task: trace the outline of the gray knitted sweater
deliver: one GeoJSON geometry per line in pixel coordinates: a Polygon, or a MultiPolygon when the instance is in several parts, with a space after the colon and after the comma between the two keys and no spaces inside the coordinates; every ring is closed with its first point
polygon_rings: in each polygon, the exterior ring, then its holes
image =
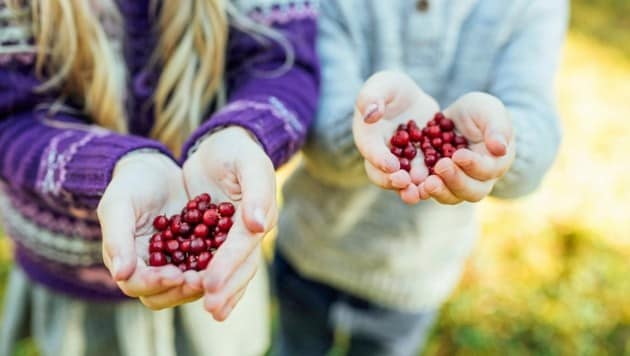
{"type": "Polygon", "coordinates": [[[517,157],[510,171],[495,187],[492,196],[504,198],[518,197],[534,190],[554,160],[560,139],[559,121],[554,108],[553,80],[566,27],[569,4],[563,0],[429,0],[429,8],[423,9],[413,0],[325,0],[320,5],[319,51],[322,64],[322,96],[317,118],[304,151],[304,162],[284,187],[285,204],[280,218],[278,246],[280,250],[302,274],[377,303],[402,310],[418,310],[438,307],[448,296],[458,281],[463,265],[473,246],[477,231],[474,203],[447,207],[428,200],[412,207],[402,203],[395,193],[382,190],[369,183],[363,169],[363,160],[354,145],[351,132],[351,116],[357,94],[363,82],[376,70],[399,69],[407,73],[444,108],[464,94],[473,91],[485,91],[500,98],[511,113],[517,141],[517,157]]]}

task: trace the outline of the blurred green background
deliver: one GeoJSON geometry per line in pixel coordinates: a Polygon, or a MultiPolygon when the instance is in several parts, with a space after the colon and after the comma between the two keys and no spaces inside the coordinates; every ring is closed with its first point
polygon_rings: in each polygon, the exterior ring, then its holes
{"type": "MultiPolygon", "coordinates": [[[[558,98],[564,126],[564,139],[559,158],[537,194],[512,202],[488,200],[481,203],[482,235],[458,289],[445,306],[423,355],[630,355],[630,157],[630,4],[630,0],[572,0],[571,30],[566,44],[557,87],[558,98]]],[[[6,238],[0,237],[0,299],[4,294],[4,286],[10,266],[10,247],[6,238]]],[[[18,351],[18,355],[36,355],[33,345],[26,341],[18,351]]],[[[281,181],[290,167],[279,174],[281,181]]]]}

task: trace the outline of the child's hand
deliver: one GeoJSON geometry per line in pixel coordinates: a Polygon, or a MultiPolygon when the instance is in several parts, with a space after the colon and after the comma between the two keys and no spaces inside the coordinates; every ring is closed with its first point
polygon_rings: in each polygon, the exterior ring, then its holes
{"type": "Polygon", "coordinates": [[[275,170],[271,161],[262,148],[246,130],[238,127],[229,127],[216,132],[204,140],[186,162],[183,169],[187,193],[192,197],[204,192],[210,193],[213,201],[231,201],[237,208],[234,218],[234,224],[225,243],[221,246],[204,273],[203,282],[206,292],[204,303],[206,309],[218,320],[225,320],[244,293],[247,285],[257,271],[260,245],[262,238],[275,224],[277,218],[275,170]]]}
{"type": "Polygon", "coordinates": [[[187,200],[181,170],[170,158],[158,153],[143,153],[137,152],[122,158],[116,165],[112,179],[101,199],[97,212],[102,229],[103,243],[103,259],[120,289],[126,294],[133,297],[139,297],[142,302],[151,309],[160,309],[185,303],[200,298],[203,292],[200,277],[195,273],[182,273],[176,266],[150,267],[144,262],[148,257],[148,241],[153,233],[152,221],[155,216],[166,213],[177,213],[187,200]]]}
{"type": "Polygon", "coordinates": [[[439,161],[434,168],[437,176],[429,176],[424,182],[419,185],[420,195],[423,200],[432,197],[443,204],[454,204],[464,201],[477,202],[488,195],[499,178],[503,176],[509,169],[515,157],[515,145],[510,117],[508,112],[500,100],[490,95],[482,93],[470,93],[462,97],[444,111],[445,116],[452,119],[455,123],[456,127],[470,142],[470,148],[457,150],[451,159],[444,158],[439,161]]]}
{"type": "Polygon", "coordinates": [[[407,76],[399,72],[385,71],[373,75],[364,85],[357,100],[357,108],[353,120],[353,133],[355,144],[365,159],[365,169],[370,180],[375,184],[385,189],[392,189],[399,190],[401,199],[408,204],[417,203],[420,199],[419,191],[417,186],[426,178],[428,171],[424,164],[421,152],[411,161],[411,169],[409,173],[400,169],[398,158],[390,152],[389,141],[392,135],[399,124],[406,123],[411,119],[416,120],[421,128],[439,109],[437,102],[425,93],[407,76]]]}

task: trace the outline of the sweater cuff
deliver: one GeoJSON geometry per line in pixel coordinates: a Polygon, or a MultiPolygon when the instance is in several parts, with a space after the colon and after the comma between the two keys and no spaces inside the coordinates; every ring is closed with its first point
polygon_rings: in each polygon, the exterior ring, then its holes
{"type": "Polygon", "coordinates": [[[184,161],[193,153],[200,142],[209,134],[218,129],[231,126],[239,126],[251,132],[262,145],[264,150],[273,162],[275,168],[279,167],[290,159],[293,154],[300,148],[306,129],[298,119],[296,114],[290,111],[275,97],[271,96],[265,99],[251,100],[237,100],[227,105],[198,128],[184,145],[182,161],[184,161]]]}
{"type": "Polygon", "coordinates": [[[67,152],[66,164],[62,166],[52,166],[48,168],[47,176],[57,177],[59,180],[57,184],[61,187],[63,191],[70,192],[73,198],[72,205],[78,208],[86,208],[91,209],[96,207],[101,197],[112,178],[114,169],[118,161],[124,156],[133,151],[140,150],[153,150],[169,157],[175,161],[168,149],[157,141],[130,135],[121,135],[113,133],[88,133],[81,139],[72,143],[67,152]]]}

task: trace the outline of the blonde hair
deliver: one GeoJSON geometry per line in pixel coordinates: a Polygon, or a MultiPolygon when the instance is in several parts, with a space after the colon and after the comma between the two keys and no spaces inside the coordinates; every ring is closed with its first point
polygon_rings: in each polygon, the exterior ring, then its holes
{"type": "MultiPolygon", "coordinates": [[[[122,28],[122,19],[113,0],[53,0],[7,0],[7,5],[16,10],[27,8],[30,13],[37,54],[36,69],[38,75],[45,80],[40,89],[59,88],[65,96],[80,100],[82,107],[96,124],[120,132],[127,132],[127,122],[124,104],[126,75],[120,53],[102,24],[103,20],[113,22],[113,28],[122,28]],[[94,6],[98,6],[100,11],[94,11],[94,6]],[[98,14],[107,16],[99,19],[98,14]]],[[[224,0],[197,0],[193,1],[161,1],[158,21],[159,41],[150,64],[161,73],[154,94],[154,110],[155,124],[150,135],[163,142],[177,154],[184,140],[199,124],[211,103],[222,91],[226,44],[228,33],[228,17],[224,0]]],[[[157,5],[154,1],[153,11],[157,11],[157,5]]]]}

